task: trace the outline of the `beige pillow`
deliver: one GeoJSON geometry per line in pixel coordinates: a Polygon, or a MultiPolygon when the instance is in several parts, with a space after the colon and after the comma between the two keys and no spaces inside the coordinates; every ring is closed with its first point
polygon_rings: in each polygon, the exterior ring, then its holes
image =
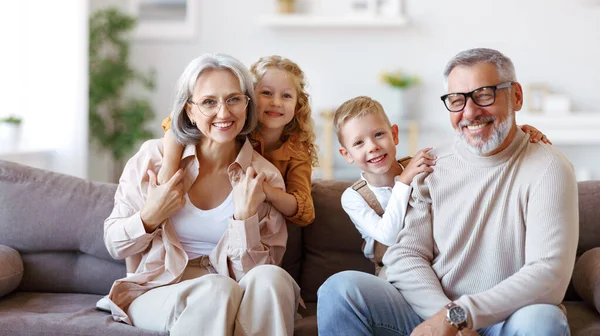
{"type": "Polygon", "coordinates": [[[15,250],[9,247],[0,244],[0,265],[3,265],[0,268],[0,298],[16,289],[20,283],[23,275],[23,263],[20,254],[15,250]]]}
{"type": "Polygon", "coordinates": [[[575,289],[578,294],[589,306],[594,308],[600,312],[600,248],[597,247],[587,251],[579,257],[575,264],[572,280],[575,289]]]}

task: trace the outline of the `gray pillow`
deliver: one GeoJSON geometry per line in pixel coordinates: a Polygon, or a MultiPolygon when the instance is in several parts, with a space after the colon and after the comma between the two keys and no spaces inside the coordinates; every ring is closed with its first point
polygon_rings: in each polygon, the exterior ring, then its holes
{"type": "Polygon", "coordinates": [[[0,268],[0,298],[11,292],[17,288],[23,276],[23,263],[20,254],[15,250],[9,247],[0,244],[0,265],[3,265],[0,268]]]}

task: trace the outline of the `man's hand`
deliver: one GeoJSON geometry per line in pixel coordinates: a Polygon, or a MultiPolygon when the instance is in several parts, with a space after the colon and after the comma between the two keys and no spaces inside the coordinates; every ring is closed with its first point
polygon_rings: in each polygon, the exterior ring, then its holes
{"type": "Polygon", "coordinates": [[[427,320],[423,322],[416,327],[411,334],[411,336],[454,336],[458,334],[457,328],[450,324],[446,319],[446,308],[443,309],[427,320]]]}
{"type": "Polygon", "coordinates": [[[461,336],[479,336],[478,332],[474,330],[466,328],[462,330],[461,330],[459,334],[461,336]]]}

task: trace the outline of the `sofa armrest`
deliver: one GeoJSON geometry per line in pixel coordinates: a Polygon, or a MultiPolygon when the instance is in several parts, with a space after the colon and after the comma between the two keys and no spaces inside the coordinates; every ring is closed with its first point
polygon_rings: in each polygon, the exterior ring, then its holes
{"type": "Polygon", "coordinates": [[[19,252],[7,246],[0,245],[0,266],[0,298],[10,293],[16,289],[20,283],[22,278],[24,269],[22,260],[19,252]]]}
{"type": "Polygon", "coordinates": [[[577,261],[576,261],[572,278],[574,287],[578,295],[590,306],[600,312],[600,246],[587,251],[581,255],[577,261]]]}

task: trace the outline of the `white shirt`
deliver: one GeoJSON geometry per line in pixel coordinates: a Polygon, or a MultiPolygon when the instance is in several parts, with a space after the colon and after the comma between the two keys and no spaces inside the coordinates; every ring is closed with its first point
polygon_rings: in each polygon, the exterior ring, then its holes
{"type": "Polygon", "coordinates": [[[403,222],[412,188],[400,182],[396,175],[394,187],[376,187],[369,184],[361,173],[361,178],[367,182],[367,187],[372,191],[384,210],[384,215],[380,217],[368,204],[358,191],[356,191],[351,187],[347,188],[342,195],[341,202],[343,208],[362,236],[366,243],[364,253],[367,258],[373,258],[373,248],[375,241],[389,246],[394,245],[399,232],[403,227],[403,222]]]}
{"type": "Polygon", "coordinates": [[[231,192],[223,203],[212,209],[208,210],[202,210],[194,206],[186,193],[185,197],[186,201],[184,207],[170,218],[181,245],[187,254],[189,259],[194,259],[204,255],[209,255],[217,244],[227,229],[229,221],[233,215],[234,211],[233,195],[231,192]]]}

